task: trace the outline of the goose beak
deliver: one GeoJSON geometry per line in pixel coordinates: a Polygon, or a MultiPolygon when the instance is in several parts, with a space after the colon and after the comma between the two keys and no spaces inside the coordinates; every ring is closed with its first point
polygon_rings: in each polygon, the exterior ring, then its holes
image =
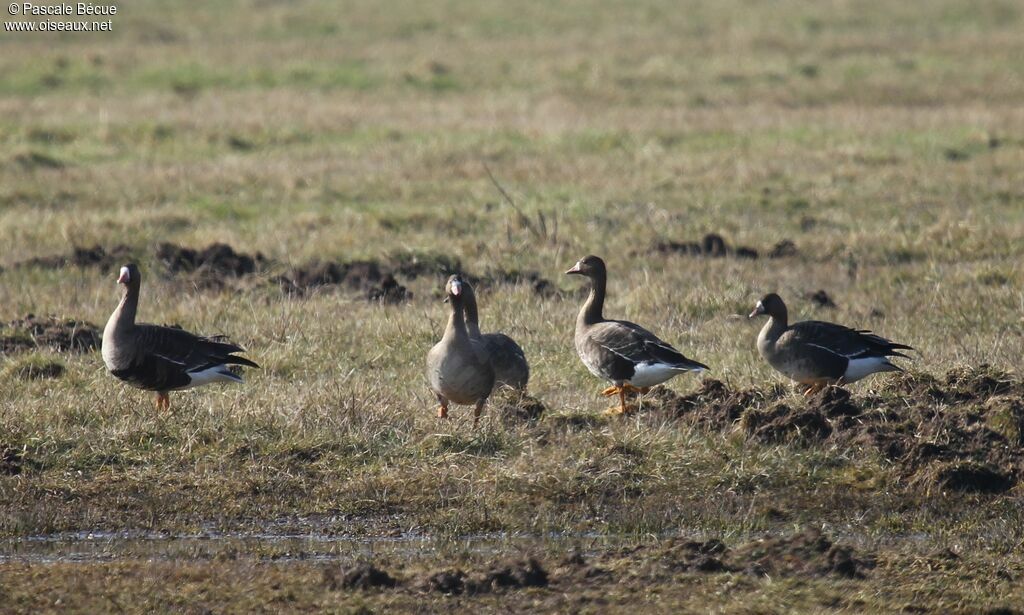
{"type": "Polygon", "coordinates": [[[462,282],[456,280],[451,283],[451,295],[456,297],[461,295],[462,291],[462,282]]]}
{"type": "Polygon", "coordinates": [[[765,309],[762,302],[759,301],[756,305],[754,309],[748,316],[748,318],[753,318],[757,316],[761,315],[765,313],[765,309]]]}
{"type": "Polygon", "coordinates": [[[580,274],[581,272],[580,268],[580,264],[578,261],[574,266],[565,272],[565,274],[580,274]]]}
{"type": "Polygon", "coordinates": [[[119,276],[117,279],[117,284],[127,284],[130,279],[130,275],[128,267],[122,267],[119,272],[119,276]]]}

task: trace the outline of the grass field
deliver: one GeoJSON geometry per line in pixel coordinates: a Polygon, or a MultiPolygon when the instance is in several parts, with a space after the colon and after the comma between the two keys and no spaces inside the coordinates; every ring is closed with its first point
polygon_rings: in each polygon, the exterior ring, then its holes
{"type": "Polygon", "coordinates": [[[0,330],[0,608],[21,611],[541,611],[784,612],[977,612],[1018,609],[1024,598],[1024,386],[1019,367],[1024,348],[1024,7],[1013,1],[890,3],[881,1],[617,3],[214,1],[194,5],[142,0],[120,3],[111,33],[1,33],[0,41],[0,324],[35,314],[103,325],[120,297],[114,280],[121,258],[137,259],[144,273],[140,319],[232,336],[264,369],[247,372],[248,384],[173,394],[170,414],[107,374],[98,351],[53,350],[14,322],[0,330]],[[536,422],[516,419],[517,400],[494,402],[475,431],[466,406],[441,424],[423,375],[425,354],[444,328],[443,275],[455,267],[478,280],[483,328],[512,334],[532,361],[530,392],[547,410],[536,422]],[[571,341],[581,282],[562,273],[587,253],[603,255],[610,268],[608,315],[641,322],[713,371],[674,379],[633,417],[608,418],[600,383],[578,362],[571,341]],[[905,375],[877,376],[849,388],[853,398],[802,398],[758,357],[754,344],[760,324],[745,315],[770,290],[786,298],[793,319],[818,318],[870,329],[919,349],[905,375]],[[281,290],[315,262],[390,270],[413,296],[389,305],[368,301],[358,279],[291,294],[281,290]],[[262,260],[241,276],[172,270],[157,252],[163,242],[198,250],[218,241],[262,260]],[[756,258],[698,256],[668,245],[700,241],[709,232],[759,252],[756,258]],[[53,258],[95,245],[118,256],[80,266],[53,258]],[[395,588],[367,581],[370,563],[393,576],[395,588]],[[808,297],[824,289],[837,307],[819,307],[808,297]],[[796,251],[769,259],[772,248],[788,240],[796,251]],[[532,556],[547,576],[529,573],[532,556]]]}

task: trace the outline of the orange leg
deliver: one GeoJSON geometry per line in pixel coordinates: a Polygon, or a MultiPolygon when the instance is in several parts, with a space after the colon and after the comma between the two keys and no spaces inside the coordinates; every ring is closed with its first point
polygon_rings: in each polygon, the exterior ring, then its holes
{"type": "Polygon", "coordinates": [[[165,392],[157,392],[156,402],[156,406],[158,410],[167,411],[170,407],[169,393],[165,392]]]}
{"type": "Polygon", "coordinates": [[[434,393],[439,403],[439,408],[437,413],[437,417],[441,419],[448,419],[448,413],[449,401],[445,397],[435,392],[434,393]]]}
{"type": "Polygon", "coordinates": [[[806,397],[813,395],[822,390],[828,384],[823,381],[818,381],[809,385],[807,389],[805,390],[804,395],[806,397]]]}
{"type": "Polygon", "coordinates": [[[626,414],[628,410],[626,402],[626,389],[624,388],[618,388],[616,392],[619,397],[620,404],[617,406],[612,406],[606,410],[605,414],[615,416],[621,416],[626,414]]]}
{"type": "Polygon", "coordinates": [[[627,393],[635,393],[639,395],[645,394],[650,391],[650,387],[639,388],[625,382],[621,387],[617,386],[609,387],[602,392],[602,395],[607,396],[618,395],[620,398],[620,405],[617,407],[612,407],[608,409],[607,414],[618,415],[625,415],[628,411],[628,406],[625,399],[627,393]]]}

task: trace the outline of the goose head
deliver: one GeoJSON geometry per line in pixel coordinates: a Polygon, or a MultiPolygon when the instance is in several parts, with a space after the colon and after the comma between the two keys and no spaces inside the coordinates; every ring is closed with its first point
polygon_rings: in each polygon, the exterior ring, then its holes
{"type": "Polygon", "coordinates": [[[571,275],[581,275],[590,278],[600,277],[606,275],[606,267],[604,262],[600,257],[593,255],[588,255],[581,259],[571,268],[564,273],[571,275]]]}
{"type": "Polygon", "coordinates": [[[785,318],[787,315],[787,309],[781,297],[774,293],[770,293],[757,302],[753,310],[748,316],[748,318],[753,318],[760,315],[767,315],[772,318],[785,318]]]}
{"type": "Polygon", "coordinates": [[[120,268],[117,283],[124,287],[125,293],[133,289],[137,290],[141,282],[141,274],[137,265],[132,263],[125,265],[120,268]]]}

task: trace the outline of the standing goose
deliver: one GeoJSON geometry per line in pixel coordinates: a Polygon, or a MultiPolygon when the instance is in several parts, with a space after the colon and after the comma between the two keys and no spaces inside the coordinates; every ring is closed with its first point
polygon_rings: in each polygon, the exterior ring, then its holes
{"type": "Polygon", "coordinates": [[[575,344],[577,352],[583,363],[594,375],[611,381],[613,385],[602,392],[604,396],[619,395],[621,407],[616,411],[626,414],[625,392],[645,393],[650,387],[664,382],[681,373],[709,369],[706,365],[689,359],[649,331],[632,322],[604,319],[603,313],[607,276],[606,266],[601,258],[591,255],[580,260],[565,273],[589,277],[591,284],[590,292],[578,315],[575,328],[575,344]]]}
{"type": "Polygon", "coordinates": [[[787,306],[777,294],[771,293],[760,299],[749,317],[767,314],[770,318],[761,330],[757,340],[757,347],[760,354],[773,368],[795,381],[806,386],[805,395],[811,394],[830,384],[852,383],[876,372],[902,371],[900,367],[890,362],[889,357],[908,358],[898,350],[914,350],[910,346],[894,342],[865,330],[856,330],[841,325],[819,321],[803,321],[789,326],[787,306]]]}
{"type": "Polygon", "coordinates": [[[462,286],[464,313],[467,330],[471,339],[480,341],[483,345],[495,374],[495,386],[503,385],[519,390],[525,390],[529,377],[529,366],[523,350],[513,339],[502,333],[481,334],[478,322],[477,305],[473,288],[468,282],[463,281],[462,286]]]}
{"type": "Polygon", "coordinates": [[[170,408],[169,391],[187,389],[215,382],[243,382],[242,377],[231,372],[228,366],[232,364],[258,368],[256,363],[232,353],[245,352],[241,347],[227,342],[225,336],[200,337],[180,329],[135,322],[140,290],[141,276],[137,265],[131,264],[121,267],[117,282],[124,287],[122,299],[110,317],[104,329],[102,344],[102,357],[107,368],[115,377],[143,390],[156,391],[156,408],[165,410],[170,408]]]}
{"type": "Polygon", "coordinates": [[[446,284],[446,300],[449,304],[450,314],[443,337],[427,354],[427,376],[430,387],[437,397],[440,404],[438,418],[447,418],[449,403],[474,405],[474,425],[476,425],[485,403],[493,388],[495,380],[494,370],[488,361],[482,342],[470,338],[464,319],[464,292],[465,284],[458,275],[451,275],[446,284]]]}

